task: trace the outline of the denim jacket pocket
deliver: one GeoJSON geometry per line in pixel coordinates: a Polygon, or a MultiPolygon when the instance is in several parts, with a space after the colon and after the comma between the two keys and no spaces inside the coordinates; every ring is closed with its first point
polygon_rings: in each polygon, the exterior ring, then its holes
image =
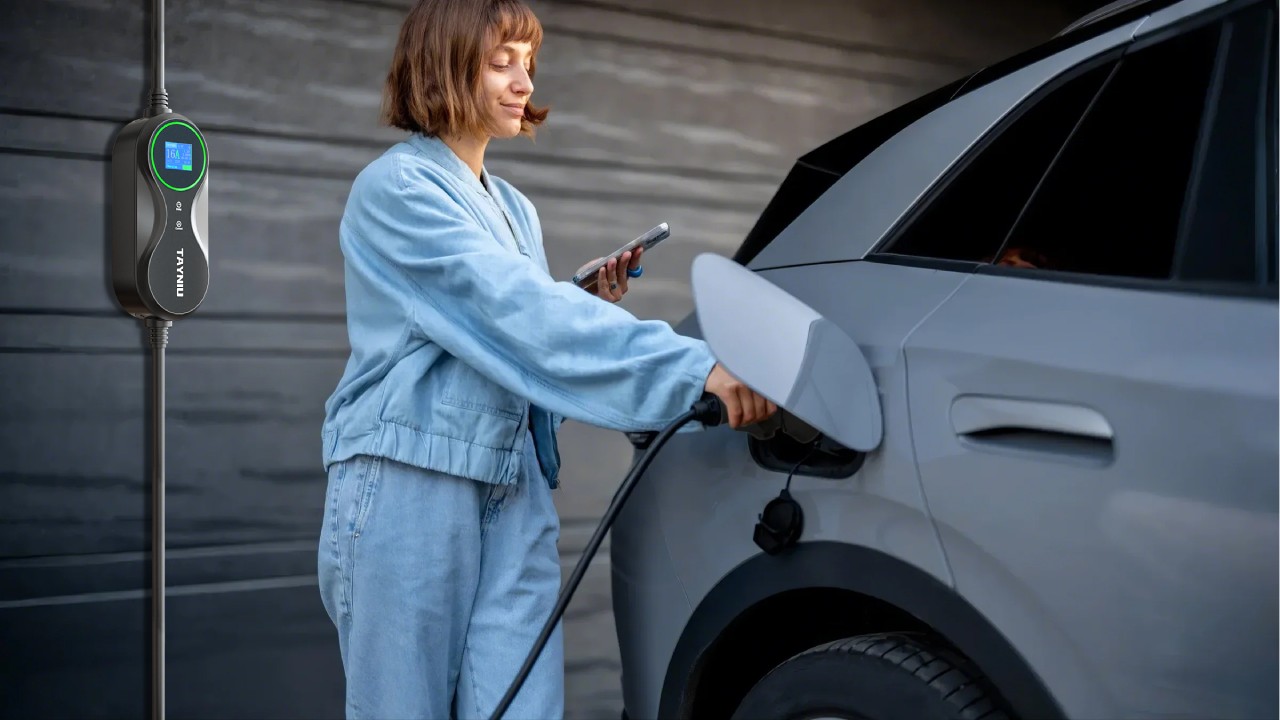
{"type": "Polygon", "coordinates": [[[455,360],[440,398],[441,403],[447,405],[503,417],[515,421],[520,421],[524,411],[519,397],[485,377],[464,363],[455,360]]]}

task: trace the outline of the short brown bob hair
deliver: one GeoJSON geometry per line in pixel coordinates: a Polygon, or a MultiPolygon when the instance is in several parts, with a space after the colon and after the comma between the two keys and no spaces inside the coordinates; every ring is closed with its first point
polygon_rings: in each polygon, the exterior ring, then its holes
{"type": "MultiPolygon", "coordinates": [[[[504,42],[529,42],[533,50],[529,74],[532,79],[536,71],[536,55],[543,37],[541,24],[523,0],[418,0],[403,22],[385,85],[380,119],[384,124],[429,136],[488,134],[494,129],[489,115],[486,111],[482,75],[488,54],[504,42]]],[[[533,137],[535,126],[545,122],[549,109],[526,104],[519,134],[533,137]]]]}

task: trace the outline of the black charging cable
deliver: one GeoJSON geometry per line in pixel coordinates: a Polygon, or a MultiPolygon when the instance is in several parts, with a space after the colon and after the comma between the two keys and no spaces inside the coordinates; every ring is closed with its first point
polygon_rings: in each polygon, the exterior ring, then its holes
{"type": "Polygon", "coordinates": [[[687,411],[662,430],[638,462],[634,465],[616,493],[595,532],[587,544],[566,586],[559,596],[558,600],[512,684],[497,706],[490,718],[496,720],[501,718],[522,686],[570,601],[598,548],[640,477],[667,440],[688,421],[695,420],[707,426],[717,426],[727,421],[727,412],[719,398],[708,392],[687,411]]]}
{"type": "Polygon", "coordinates": [[[152,91],[150,95],[150,104],[146,114],[151,117],[170,112],[167,92],[165,88],[165,68],[164,5],[163,0],[154,0],[152,10],[152,43],[153,61],[152,68],[153,74],[152,91]]]}
{"type": "Polygon", "coordinates": [[[165,591],[166,587],[165,566],[165,396],[165,350],[172,321],[148,316],[145,321],[150,346],[153,350],[152,373],[152,405],[153,427],[152,455],[153,473],[152,496],[152,541],[151,546],[152,578],[151,589],[152,613],[152,717],[158,720],[165,718],[165,591]]]}

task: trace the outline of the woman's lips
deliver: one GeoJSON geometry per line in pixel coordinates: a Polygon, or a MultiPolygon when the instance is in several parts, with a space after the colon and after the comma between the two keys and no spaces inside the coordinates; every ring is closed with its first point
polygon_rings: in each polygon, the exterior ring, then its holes
{"type": "Polygon", "coordinates": [[[524,105],[519,105],[503,104],[502,106],[515,117],[521,117],[524,112],[524,105]]]}

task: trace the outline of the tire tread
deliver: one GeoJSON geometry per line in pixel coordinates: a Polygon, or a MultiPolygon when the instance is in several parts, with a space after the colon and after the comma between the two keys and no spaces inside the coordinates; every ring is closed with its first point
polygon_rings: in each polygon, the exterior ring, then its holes
{"type": "Polygon", "coordinates": [[[875,633],[836,640],[816,646],[796,655],[792,659],[824,653],[841,653],[863,655],[902,669],[928,685],[940,694],[944,700],[956,708],[957,716],[963,720],[1010,720],[1010,716],[999,707],[987,679],[975,668],[958,655],[945,649],[925,635],[910,633],[875,633]]]}

